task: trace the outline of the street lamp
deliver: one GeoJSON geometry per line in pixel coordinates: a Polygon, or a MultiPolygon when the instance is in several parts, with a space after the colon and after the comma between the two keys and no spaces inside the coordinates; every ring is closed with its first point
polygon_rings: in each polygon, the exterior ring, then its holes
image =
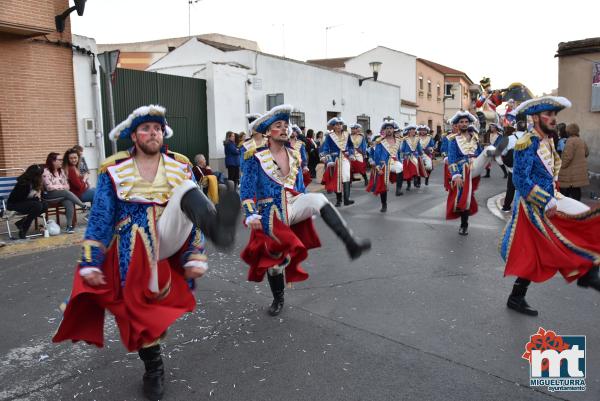
{"type": "Polygon", "coordinates": [[[374,61],[369,63],[369,65],[372,69],[373,75],[372,77],[362,78],[359,79],[359,86],[362,86],[362,83],[367,80],[372,79],[375,81],[377,81],[378,76],[380,68],[382,64],[383,63],[376,61],[374,61]]]}
{"type": "Polygon", "coordinates": [[[59,15],[55,16],[55,25],[57,32],[62,33],[65,28],[65,21],[68,16],[75,10],[79,16],[83,16],[85,7],[86,0],[75,0],[75,5],[69,8],[59,15]]]}

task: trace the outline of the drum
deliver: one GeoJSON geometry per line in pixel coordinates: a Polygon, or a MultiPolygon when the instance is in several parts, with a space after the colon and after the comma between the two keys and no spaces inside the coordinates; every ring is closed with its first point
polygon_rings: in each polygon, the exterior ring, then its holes
{"type": "Polygon", "coordinates": [[[425,169],[428,171],[432,171],[432,158],[425,154],[422,157],[425,169]]]}

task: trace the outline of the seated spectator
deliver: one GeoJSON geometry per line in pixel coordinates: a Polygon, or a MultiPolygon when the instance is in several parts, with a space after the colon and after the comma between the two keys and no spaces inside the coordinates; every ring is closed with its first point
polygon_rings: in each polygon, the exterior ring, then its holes
{"type": "Polygon", "coordinates": [[[79,145],[75,145],[72,149],[76,150],[79,157],[79,168],[81,175],[88,174],[89,174],[89,169],[83,155],[83,147],[79,145]]]}
{"type": "Polygon", "coordinates": [[[26,216],[15,223],[18,230],[18,235],[20,239],[25,239],[30,226],[34,219],[47,211],[47,203],[41,199],[41,195],[43,187],[42,182],[42,175],[43,169],[38,165],[30,165],[22,175],[17,178],[17,183],[9,195],[7,203],[7,209],[15,211],[26,216]]]}
{"type": "Polygon", "coordinates": [[[211,167],[207,165],[206,159],[203,154],[199,154],[194,157],[195,165],[192,170],[196,180],[203,189],[206,189],[207,195],[211,201],[215,204],[217,204],[219,200],[218,184],[219,184],[217,177],[215,176],[211,167]]]}
{"type": "Polygon", "coordinates": [[[73,148],[66,151],[63,157],[63,170],[67,172],[67,176],[70,189],[82,202],[88,202],[92,203],[95,195],[95,188],[91,188],[88,181],[89,179],[89,172],[81,175],[80,168],[80,158],[79,154],[75,148],[73,148]]]}
{"type": "Polygon", "coordinates": [[[62,165],[62,160],[58,158],[58,153],[53,152],[48,155],[45,168],[42,175],[43,185],[45,193],[43,197],[45,200],[50,201],[53,199],[61,198],[61,204],[65,207],[67,222],[66,232],[70,234],[74,233],[73,222],[74,214],[75,210],[74,205],[79,205],[84,211],[90,208],[71,192],[66,174],[61,167],[62,165]]]}

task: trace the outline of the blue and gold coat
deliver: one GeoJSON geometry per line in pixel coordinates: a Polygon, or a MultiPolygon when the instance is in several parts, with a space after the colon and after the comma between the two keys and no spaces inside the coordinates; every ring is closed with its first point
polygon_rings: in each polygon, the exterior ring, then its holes
{"type": "Polygon", "coordinates": [[[464,172],[465,168],[470,168],[472,160],[480,155],[482,151],[478,136],[476,134],[472,134],[470,140],[467,140],[465,136],[461,135],[447,136],[448,142],[448,166],[451,178],[458,174],[464,176],[464,172]]]}
{"type": "MultiPolygon", "coordinates": [[[[168,194],[157,193],[148,198],[136,196],[131,192],[135,179],[133,154],[128,151],[122,151],[107,159],[100,168],[94,201],[82,247],[82,255],[78,268],[102,268],[107,250],[112,246],[118,247],[119,268],[122,285],[124,285],[136,239],[136,234],[140,234],[148,257],[158,261],[158,242],[156,223],[169,200],[172,191],[184,181],[193,179],[190,163],[185,156],[171,152],[161,153],[168,183],[171,190],[168,194]]],[[[182,255],[181,266],[191,260],[206,260],[204,253],[204,239],[200,230],[193,226],[187,244],[187,249],[182,255]]]]}
{"type": "Polygon", "coordinates": [[[240,194],[246,218],[256,215],[260,215],[263,229],[268,235],[272,234],[274,216],[287,225],[288,224],[287,203],[287,196],[306,192],[305,190],[302,173],[302,161],[300,153],[294,149],[286,147],[289,159],[290,169],[288,176],[282,175],[272,156],[270,149],[266,146],[256,150],[251,157],[247,157],[243,165],[242,178],[240,184],[240,194]]]}

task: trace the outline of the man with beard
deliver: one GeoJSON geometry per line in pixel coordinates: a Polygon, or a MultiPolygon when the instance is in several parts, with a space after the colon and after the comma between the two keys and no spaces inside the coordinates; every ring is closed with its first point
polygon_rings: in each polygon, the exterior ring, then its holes
{"type": "Polygon", "coordinates": [[[342,205],[342,190],[343,192],[343,203],[345,206],[354,204],[354,200],[350,200],[350,182],[351,176],[350,161],[354,159],[354,147],[347,132],[343,131],[344,122],[341,117],[334,117],[328,121],[328,127],[333,128],[328,133],[320,149],[320,155],[321,159],[326,166],[326,170],[323,176],[323,182],[327,191],[336,193],[336,208],[342,205]]]}
{"type": "Polygon", "coordinates": [[[245,223],[252,231],[246,248],[242,251],[241,258],[250,265],[248,276],[249,281],[261,282],[266,274],[274,298],[269,310],[271,317],[281,313],[284,303],[284,292],[285,282],[294,282],[306,280],[309,276],[299,265],[307,257],[308,249],[320,247],[320,240],[314,228],[312,217],[319,214],[323,220],[344,243],[351,259],[356,259],[371,247],[370,241],[360,239],[354,236],[340,215],[322,193],[306,193],[301,170],[302,161],[299,152],[288,145],[288,123],[293,107],[289,105],[282,105],[274,108],[253,122],[252,129],[263,134],[268,138],[266,146],[256,150],[252,156],[247,158],[244,167],[241,184],[242,205],[246,215],[245,223]]]}
{"type": "Polygon", "coordinates": [[[452,119],[452,124],[456,124],[459,131],[458,134],[449,138],[448,149],[448,168],[451,179],[451,183],[447,201],[446,218],[449,219],[461,218],[461,222],[459,230],[459,235],[468,235],[468,222],[469,216],[477,213],[478,207],[474,194],[478,186],[480,177],[473,177],[473,161],[482,151],[477,133],[477,128],[473,125],[476,121],[475,117],[467,111],[458,111],[452,119]]]}
{"type": "Polygon", "coordinates": [[[501,254],[506,263],[505,275],[513,275],[517,277],[507,303],[508,308],[530,316],[538,316],[538,311],[530,307],[524,298],[531,281],[542,282],[551,278],[559,271],[568,283],[577,280],[577,286],[590,287],[600,291],[600,280],[597,275],[600,262],[600,208],[593,210],[581,203],[563,196],[557,189],[556,184],[561,163],[554,146],[552,135],[556,130],[556,118],[559,111],[572,105],[565,97],[546,96],[524,102],[514,111],[519,115],[531,116],[534,125],[532,130],[517,140],[514,150],[513,181],[516,189],[514,212],[505,229],[500,247],[501,254]]]}
{"type": "Polygon", "coordinates": [[[167,124],[164,107],[151,105],[138,108],[109,133],[111,140],[130,139],[135,146],[130,150],[119,152],[106,160],[101,167],[94,201],[82,246],[81,258],[74,275],[73,289],[65,310],[63,319],[53,341],[80,340],[102,347],[104,317],[106,308],[114,315],[124,345],[130,353],[137,350],[147,372],[143,375],[143,389],[147,400],[163,399],[164,372],[160,342],[165,337],[168,327],[184,313],[193,311],[196,302],[192,293],[193,280],[202,276],[207,269],[207,258],[204,251],[204,235],[220,248],[233,245],[236,222],[240,208],[239,198],[233,190],[224,193],[216,209],[194,182],[190,163],[185,156],[166,150],[162,139],[171,137],[173,132],[167,124]]]}

